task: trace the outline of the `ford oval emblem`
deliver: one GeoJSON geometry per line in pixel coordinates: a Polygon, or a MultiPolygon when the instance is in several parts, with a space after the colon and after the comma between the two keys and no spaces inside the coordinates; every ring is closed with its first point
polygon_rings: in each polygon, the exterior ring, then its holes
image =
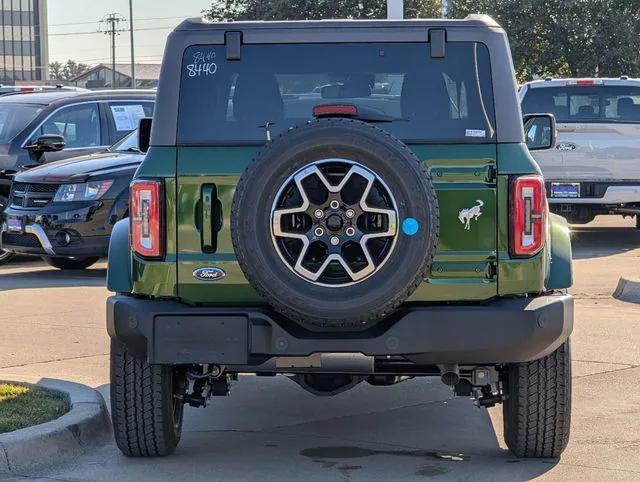
{"type": "Polygon", "coordinates": [[[557,144],[556,149],[562,151],[572,151],[576,149],[577,147],[576,145],[570,142],[561,142],[557,144]]]}
{"type": "Polygon", "coordinates": [[[218,281],[224,278],[227,275],[223,269],[216,267],[203,267],[195,270],[193,273],[194,278],[201,281],[218,281]]]}

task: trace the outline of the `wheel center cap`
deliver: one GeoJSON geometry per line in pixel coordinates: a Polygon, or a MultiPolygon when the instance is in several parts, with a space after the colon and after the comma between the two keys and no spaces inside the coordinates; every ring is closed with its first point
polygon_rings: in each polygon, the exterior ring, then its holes
{"type": "Polygon", "coordinates": [[[342,228],[343,224],[343,222],[340,216],[339,215],[333,214],[328,217],[326,221],[327,228],[332,231],[338,231],[342,228]]]}

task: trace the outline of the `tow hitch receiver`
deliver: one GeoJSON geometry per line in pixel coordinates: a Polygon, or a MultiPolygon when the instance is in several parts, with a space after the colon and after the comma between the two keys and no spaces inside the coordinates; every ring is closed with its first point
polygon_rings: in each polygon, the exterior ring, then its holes
{"type": "Polygon", "coordinates": [[[208,406],[212,396],[228,396],[230,393],[231,382],[237,379],[237,374],[229,374],[224,372],[224,366],[214,365],[204,365],[199,367],[195,367],[191,370],[187,371],[187,378],[189,382],[186,386],[184,392],[176,394],[175,398],[190,406],[195,408],[208,406]]]}

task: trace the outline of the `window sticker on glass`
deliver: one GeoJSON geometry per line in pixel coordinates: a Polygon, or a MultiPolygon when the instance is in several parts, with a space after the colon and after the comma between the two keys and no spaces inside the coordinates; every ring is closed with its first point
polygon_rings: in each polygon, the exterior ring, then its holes
{"type": "Polygon", "coordinates": [[[193,53],[192,62],[186,65],[186,69],[189,77],[210,76],[216,74],[218,67],[215,61],[216,53],[212,51],[205,52],[200,51],[193,53]]]}
{"type": "Polygon", "coordinates": [[[111,109],[116,127],[117,131],[131,131],[137,128],[140,120],[145,117],[145,114],[143,106],[139,104],[127,105],[111,106],[111,109]]]}
{"type": "Polygon", "coordinates": [[[466,137],[486,137],[486,132],[485,130],[477,129],[466,129],[465,134],[466,137]]]}

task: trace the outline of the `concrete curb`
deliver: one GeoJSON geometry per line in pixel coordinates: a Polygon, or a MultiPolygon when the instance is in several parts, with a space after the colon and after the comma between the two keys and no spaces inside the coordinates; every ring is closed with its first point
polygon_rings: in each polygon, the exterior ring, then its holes
{"type": "Polygon", "coordinates": [[[613,294],[613,297],[619,300],[634,303],[640,304],[640,280],[632,280],[624,278],[620,278],[618,285],[616,289],[613,294]]]}
{"type": "Polygon", "coordinates": [[[77,457],[88,447],[97,445],[105,441],[111,432],[111,425],[104,399],[97,391],[86,386],[61,380],[41,379],[37,385],[50,390],[61,393],[69,397],[71,407],[69,412],[57,419],[43,424],[0,435],[0,473],[16,473],[68,461],[77,457]]]}

